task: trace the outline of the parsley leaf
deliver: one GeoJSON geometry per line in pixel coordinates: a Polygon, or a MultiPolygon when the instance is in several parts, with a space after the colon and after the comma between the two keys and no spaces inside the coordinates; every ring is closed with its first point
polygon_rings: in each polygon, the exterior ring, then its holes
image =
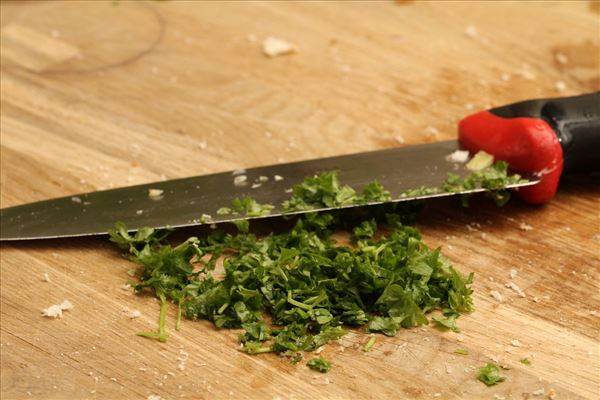
{"type": "Polygon", "coordinates": [[[308,361],[307,366],[312,369],[318,371],[322,373],[327,373],[331,368],[331,363],[321,356],[320,357],[311,359],[312,360],[308,361]]]}
{"type": "Polygon", "coordinates": [[[481,382],[485,383],[487,386],[491,386],[503,381],[507,378],[499,375],[499,369],[495,364],[489,363],[479,369],[479,373],[478,378],[481,382]]]}

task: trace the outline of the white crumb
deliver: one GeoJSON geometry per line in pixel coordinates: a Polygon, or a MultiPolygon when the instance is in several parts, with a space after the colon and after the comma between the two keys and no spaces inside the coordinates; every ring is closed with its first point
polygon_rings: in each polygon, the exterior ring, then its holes
{"type": "Polygon", "coordinates": [[[283,177],[279,175],[275,175],[274,178],[275,181],[280,181],[284,179],[283,177]]]}
{"type": "Polygon", "coordinates": [[[539,388],[541,389],[536,390],[531,393],[534,396],[544,396],[545,394],[545,389],[543,388],[539,388]]]}
{"type": "Polygon", "coordinates": [[[233,183],[236,187],[240,187],[248,185],[247,184],[247,176],[245,175],[238,175],[234,177],[233,183]]]}
{"type": "Polygon", "coordinates": [[[198,143],[198,147],[202,150],[205,150],[208,146],[207,142],[205,141],[201,141],[198,143]]]}
{"type": "Polygon", "coordinates": [[[189,354],[183,350],[180,350],[178,360],[179,361],[178,368],[180,371],[184,371],[186,367],[186,363],[189,357],[189,354]]]}
{"type": "Polygon", "coordinates": [[[526,297],[525,292],[517,285],[513,282],[509,282],[505,284],[506,287],[511,289],[521,297],[526,297]]]}
{"type": "Polygon", "coordinates": [[[164,191],[160,189],[156,189],[150,188],[152,189],[148,189],[148,196],[150,199],[155,201],[160,200],[164,197],[163,196],[164,191]]]}
{"type": "Polygon", "coordinates": [[[517,277],[518,273],[518,271],[514,268],[510,270],[510,279],[513,279],[517,277]]]}
{"type": "Polygon", "coordinates": [[[530,225],[524,222],[521,222],[519,226],[519,229],[523,231],[529,231],[533,230],[533,227],[530,225]]]}
{"type": "Polygon", "coordinates": [[[565,54],[561,53],[556,53],[555,55],[555,59],[559,64],[564,65],[568,63],[568,58],[565,54]]]}
{"type": "Polygon", "coordinates": [[[262,183],[255,183],[251,185],[251,189],[255,189],[261,187],[262,185],[262,183]]]}
{"type": "Polygon", "coordinates": [[[142,316],[142,313],[138,310],[132,310],[127,313],[127,317],[130,317],[128,318],[133,319],[138,318],[142,316]]]}
{"type": "Polygon", "coordinates": [[[233,176],[242,175],[246,173],[246,170],[244,169],[237,169],[232,172],[232,174],[233,176]]]}
{"type": "Polygon", "coordinates": [[[499,302],[505,301],[504,300],[504,296],[503,298],[502,294],[495,290],[491,290],[490,293],[490,294],[493,298],[499,302]]]}
{"type": "Polygon", "coordinates": [[[77,196],[73,196],[72,198],[71,196],[71,201],[75,203],[79,203],[78,204],[82,203],[82,199],[81,198],[77,196]]]}
{"type": "Polygon", "coordinates": [[[288,189],[287,189],[283,192],[288,193],[292,193],[293,191],[294,190],[290,188],[288,189]]]}
{"type": "Polygon", "coordinates": [[[456,340],[459,342],[463,342],[465,338],[464,337],[462,334],[458,334],[457,336],[456,334],[456,340]]]}
{"type": "Polygon", "coordinates": [[[268,176],[259,176],[259,179],[258,177],[259,182],[266,182],[270,179],[269,178],[268,176]]]}
{"type": "Polygon", "coordinates": [[[49,274],[46,272],[43,273],[42,281],[46,282],[50,282],[49,274]]]}
{"type": "Polygon", "coordinates": [[[147,398],[147,400],[162,400],[164,399],[160,396],[155,394],[150,394],[147,398]]]}
{"type": "Polygon", "coordinates": [[[137,216],[138,215],[142,215],[143,214],[143,210],[140,209],[136,211],[137,216]]]}
{"type": "Polygon", "coordinates": [[[502,81],[506,81],[505,82],[510,80],[511,79],[511,75],[507,73],[502,73],[500,77],[502,81]]]}
{"type": "Polygon", "coordinates": [[[441,397],[441,393],[434,393],[433,396],[435,398],[441,397]]]}
{"type": "Polygon", "coordinates": [[[393,138],[400,144],[404,144],[405,142],[405,141],[404,137],[400,135],[397,135],[393,138]]]}
{"type": "Polygon", "coordinates": [[[496,400],[505,400],[506,398],[505,396],[497,395],[499,394],[494,394],[493,398],[496,400]]]}
{"type": "Polygon", "coordinates": [[[436,128],[432,126],[428,126],[424,129],[424,133],[428,135],[431,135],[436,136],[439,134],[439,130],[436,128]]]}
{"type": "Polygon", "coordinates": [[[297,47],[293,44],[282,39],[276,38],[271,36],[266,38],[263,42],[263,51],[266,56],[270,57],[274,57],[293,53],[297,52],[297,47]]]}
{"type": "Polygon", "coordinates": [[[590,310],[589,313],[589,315],[594,316],[598,316],[598,312],[595,310],[590,310]]]}
{"type": "Polygon", "coordinates": [[[475,38],[478,37],[478,32],[475,26],[471,25],[468,25],[465,29],[464,34],[469,37],[471,38],[475,38]]]}
{"type": "Polygon", "coordinates": [[[74,308],[73,304],[69,301],[68,300],[64,300],[61,304],[52,305],[46,309],[42,310],[42,315],[51,318],[62,318],[62,311],[64,311],[69,310],[74,308]]]}
{"type": "Polygon", "coordinates": [[[469,158],[469,151],[467,150],[457,150],[447,156],[446,155],[446,160],[451,162],[460,163],[466,163],[469,158]]]}
{"type": "Polygon", "coordinates": [[[520,347],[521,345],[520,341],[516,339],[512,340],[511,340],[510,344],[514,347],[520,347]]]}
{"type": "Polygon", "coordinates": [[[131,284],[123,284],[122,286],[121,284],[121,289],[127,291],[131,290],[131,284]]]}
{"type": "Polygon", "coordinates": [[[565,91],[567,87],[565,82],[560,80],[555,83],[555,88],[557,92],[561,92],[565,91]]]}

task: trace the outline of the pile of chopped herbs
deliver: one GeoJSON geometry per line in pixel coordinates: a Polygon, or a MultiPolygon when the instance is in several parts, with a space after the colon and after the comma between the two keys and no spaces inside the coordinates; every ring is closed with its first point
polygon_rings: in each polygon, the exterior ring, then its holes
{"type": "MultiPolygon", "coordinates": [[[[445,318],[433,318],[440,326],[457,331],[456,317],[472,310],[471,287],[473,275],[464,276],[456,271],[437,249],[428,248],[413,225],[420,206],[411,202],[319,213],[310,212],[298,217],[287,231],[259,237],[250,232],[248,220],[236,224],[238,230],[236,234],[217,229],[204,237],[191,237],[177,245],[166,243],[169,230],[140,229],[132,236],[121,222],[110,233],[110,239],[129,254],[129,258],[140,265],[139,282],[133,286],[137,292],[149,291],[162,301],[158,332],[143,332],[138,334],[165,342],[168,336],[165,324],[168,301],[178,306],[177,330],[182,318],[211,320],[218,328],[244,329],[240,339],[243,351],[249,354],[276,353],[286,356],[295,364],[303,355],[345,335],[349,327],[362,327],[367,331],[392,336],[400,329],[429,324],[428,313],[438,309],[445,318]],[[223,272],[216,272],[217,263],[222,260],[223,272]]],[[[377,182],[367,185],[360,194],[350,187],[339,183],[336,172],[329,172],[305,180],[294,187],[292,197],[282,206],[289,211],[342,206],[348,204],[390,200],[390,194],[377,182]]],[[[252,198],[234,199],[231,209],[221,209],[221,213],[234,213],[258,216],[268,214],[273,206],[257,204],[252,198]]],[[[449,189],[475,184],[484,186],[489,183],[479,176],[461,181],[450,177],[449,189]]],[[[321,358],[309,361],[308,366],[326,372],[331,366],[321,358]]],[[[506,168],[500,164],[496,171],[506,179],[506,168]]],[[[368,352],[375,342],[374,336],[363,349],[368,352]]]]}

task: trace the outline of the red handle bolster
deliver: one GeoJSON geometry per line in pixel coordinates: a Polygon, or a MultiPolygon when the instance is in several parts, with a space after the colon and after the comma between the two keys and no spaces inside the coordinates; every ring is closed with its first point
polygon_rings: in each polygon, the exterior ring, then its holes
{"type": "Polygon", "coordinates": [[[555,195],[563,166],[563,153],[562,148],[554,131],[545,121],[527,117],[507,118],[499,117],[488,111],[482,111],[469,116],[459,122],[459,141],[463,147],[473,153],[482,150],[493,155],[498,160],[503,160],[509,163],[510,167],[517,170],[542,174],[541,182],[532,186],[520,188],[517,193],[520,198],[529,203],[543,203],[548,201],[555,195]]]}

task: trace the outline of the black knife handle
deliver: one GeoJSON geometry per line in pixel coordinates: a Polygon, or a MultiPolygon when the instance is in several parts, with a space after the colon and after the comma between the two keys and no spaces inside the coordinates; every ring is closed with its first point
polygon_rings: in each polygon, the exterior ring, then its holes
{"type": "Polygon", "coordinates": [[[524,101],[488,110],[493,114],[499,117],[506,118],[529,117],[543,120],[551,126],[558,138],[563,150],[563,173],[586,172],[593,172],[600,171],[600,92],[570,97],[541,99],[524,101]]]}

